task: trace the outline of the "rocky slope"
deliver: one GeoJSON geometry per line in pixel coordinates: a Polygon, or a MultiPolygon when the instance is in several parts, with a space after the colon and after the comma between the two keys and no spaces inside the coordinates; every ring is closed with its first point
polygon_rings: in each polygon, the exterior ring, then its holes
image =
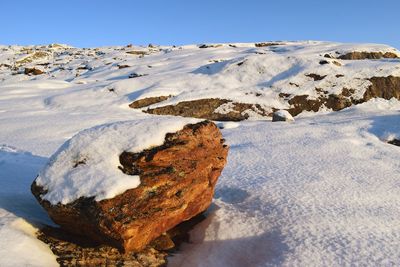
{"type": "MultiPolygon", "coordinates": [[[[60,45],[21,47],[16,46],[0,47],[0,79],[5,84],[29,80],[62,80],[68,82],[71,87],[70,97],[78,93],[85,92],[85,97],[101,99],[101,103],[107,104],[116,103],[153,114],[166,115],[174,115],[219,120],[267,119],[278,109],[286,109],[294,116],[306,111],[338,110],[379,97],[387,99],[400,97],[400,53],[395,49],[384,45],[362,44],[346,44],[308,41],[310,42],[277,42],[249,44],[228,44],[173,47],[160,46],[138,47],[130,45],[123,47],[109,47],[90,49],[80,49],[60,45]]],[[[69,103],[66,95],[47,98],[44,105],[71,108],[81,103],[69,103]]]]}

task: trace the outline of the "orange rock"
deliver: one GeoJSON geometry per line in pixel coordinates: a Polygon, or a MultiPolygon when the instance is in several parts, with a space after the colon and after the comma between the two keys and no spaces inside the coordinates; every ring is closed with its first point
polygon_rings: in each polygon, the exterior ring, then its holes
{"type": "Polygon", "coordinates": [[[129,175],[140,175],[141,184],[137,188],[131,189],[111,199],[96,201],[92,198],[81,198],[71,203],[64,205],[60,204],[54,205],[40,197],[45,191],[33,181],[31,189],[36,198],[47,211],[52,219],[66,231],[83,236],[95,241],[111,245],[125,252],[142,250],[153,240],[178,224],[191,218],[207,209],[211,203],[216,183],[226,162],[228,147],[223,144],[224,140],[217,126],[213,122],[206,121],[195,124],[186,125],[180,132],[167,134],[163,145],[146,150],[139,153],[124,152],[120,155],[121,171],[129,175]]]}

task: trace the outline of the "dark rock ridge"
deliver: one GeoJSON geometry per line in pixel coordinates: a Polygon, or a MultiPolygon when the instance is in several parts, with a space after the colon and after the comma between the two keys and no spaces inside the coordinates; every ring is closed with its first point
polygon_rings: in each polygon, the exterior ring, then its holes
{"type": "MultiPolygon", "coordinates": [[[[395,98],[400,99],[400,77],[391,76],[385,77],[374,77],[367,79],[372,83],[366,90],[362,98],[355,98],[354,94],[356,90],[351,88],[343,88],[341,94],[329,94],[321,88],[314,89],[318,92],[319,97],[315,99],[309,99],[309,95],[294,95],[283,93],[279,93],[279,97],[288,102],[291,107],[287,109],[293,117],[304,111],[311,111],[315,112],[319,111],[321,107],[325,107],[334,111],[338,111],[345,108],[368,101],[373,98],[379,98],[388,99],[395,98]]],[[[258,104],[240,103],[225,99],[213,98],[201,99],[189,101],[184,101],[174,105],[169,105],[143,110],[143,112],[159,115],[173,115],[177,116],[201,118],[219,121],[240,121],[248,119],[251,112],[266,117],[270,117],[274,111],[279,109],[275,107],[265,108],[258,104]],[[232,103],[232,109],[224,114],[215,111],[222,105],[232,103]]],[[[163,101],[173,96],[160,96],[141,99],[135,101],[129,105],[132,108],[143,108],[163,101]]],[[[312,73],[305,75],[315,81],[319,81],[324,79],[327,75],[321,75],[312,73]]],[[[340,78],[344,76],[337,73],[336,78],[340,78]]],[[[291,83],[291,85],[300,86],[296,84],[291,83]]]]}
{"type": "MultiPolygon", "coordinates": [[[[341,94],[332,94],[328,95],[322,94],[318,99],[308,99],[308,95],[301,95],[293,96],[288,102],[292,107],[288,110],[294,117],[304,111],[312,111],[317,112],[322,106],[337,111],[353,105],[363,103],[373,98],[381,98],[389,100],[394,97],[395,98],[400,99],[400,77],[390,76],[385,77],[373,77],[368,80],[372,83],[366,90],[362,98],[360,99],[356,99],[352,96],[356,90],[352,89],[343,88],[341,94]]],[[[286,94],[285,97],[289,97],[286,94]]]]}
{"type": "Polygon", "coordinates": [[[24,74],[29,75],[40,75],[44,73],[45,72],[41,70],[33,67],[34,68],[25,68],[24,70],[24,74]]]}
{"type": "Polygon", "coordinates": [[[210,120],[223,121],[239,121],[244,120],[249,118],[248,112],[254,112],[262,116],[269,116],[270,112],[267,111],[258,104],[238,103],[230,100],[214,98],[210,98],[208,99],[203,99],[188,101],[184,101],[179,103],[175,105],[170,105],[144,110],[144,112],[152,114],[161,115],[173,115],[187,117],[201,118],[210,120]],[[224,114],[219,113],[215,111],[220,106],[231,102],[233,106],[232,110],[224,114]]]}
{"type": "Polygon", "coordinates": [[[387,99],[395,98],[400,99],[400,77],[390,76],[386,76],[388,77],[373,77],[368,80],[373,84],[367,89],[367,90],[364,95],[364,101],[367,101],[373,98],[377,97],[387,99]]]}
{"type": "Polygon", "coordinates": [[[197,47],[204,49],[205,48],[215,48],[222,47],[222,44],[202,44],[197,47]]]}
{"type": "Polygon", "coordinates": [[[393,145],[400,146],[400,140],[398,139],[394,139],[389,141],[388,142],[388,143],[393,145]]]}
{"type": "Polygon", "coordinates": [[[392,52],[384,52],[386,53],[378,52],[363,52],[353,51],[355,52],[350,52],[339,56],[338,59],[349,60],[355,60],[372,59],[391,58],[398,58],[398,55],[392,52]]]}
{"type": "Polygon", "coordinates": [[[134,108],[141,108],[149,106],[166,100],[172,96],[158,96],[156,97],[150,97],[137,100],[133,102],[129,105],[129,107],[134,108]]]}
{"type": "Polygon", "coordinates": [[[255,46],[258,47],[265,47],[272,46],[283,45],[286,43],[278,42],[262,42],[260,43],[255,43],[255,46]]]}
{"type": "Polygon", "coordinates": [[[217,180],[226,162],[228,149],[217,126],[213,122],[205,121],[200,123],[186,125],[183,129],[175,133],[167,134],[163,145],[149,149],[139,153],[122,152],[120,156],[120,170],[129,175],[140,175],[141,184],[136,188],[130,189],[111,199],[96,201],[92,198],[80,198],[71,203],[53,205],[41,197],[45,193],[45,189],[34,182],[31,187],[31,191],[53,220],[67,232],[85,237],[96,242],[113,246],[126,253],[140,251],[156,238],[180,223],[189,219],[206,210],[211,203],[217,180]]]}

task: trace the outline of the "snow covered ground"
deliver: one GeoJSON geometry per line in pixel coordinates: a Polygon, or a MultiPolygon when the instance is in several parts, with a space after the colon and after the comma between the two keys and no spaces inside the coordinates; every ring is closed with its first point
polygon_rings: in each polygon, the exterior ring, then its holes
{"type": "MultiPolygon", "coordinates": [[[[138,98],[163,95],[176,96],[154,106],[207,97],[217,97],[287,109],[288,103],[276,97],[281,92],[313,95],[315,87],[322,86],[333,93],[347,85],[354,86],[361,94],[369,82],[361,79],[375,74],[400,76],[400,59],[342,61],[342,67],[332,64],[319,65],[319,60],[326,54],[344,53],[350,51],[365,51],[398,52],[389,47],[378,45],[352,45],[318,42],[294,42],[284,46],[256,47],[252,43],[201,49],[195,46],[150,48],[112,47],[96,49],[79,49],[55,46],[48,48],[48,54],[26,63],[17,63],[33,53],[25,53],[26,47],[0,47],[0,266],[52,266],[57,264],[49,248],[35,238],[34,231],[43,224],[51,224],[50,220],[30,193],[30,184],[54,152],[68,139],[81,130],[105,123],[155,117],[127,107],[129,103],[138,98]],[[47,73],[37,76],[19,75],[23,67],[39,66],[47,73]],[[314,81],[305,77],[308,72],[327,76],[326,80],[314,81]],[[149,75],[131,79],[127,78],[132,72],[149,75]],[[130,54],[126,51],[145,51],[148,55],[130,54]],[[338,74],[345,75],[343,79],[333,79],[338,74]],[[302,85],[297,89],[289,83],[302,85]],[[244,61],[239,70],[236,65],[244,61]],[[130,67],[119,68],[123,63],[130,67]]],[[[273,122],[267,119],[222,123],[224,137],[230,146],[228,162],[218,183],[214,203],[209,211],[209,216],[192,233],[192,244],[186,244],[180,252],[169,259],[171,266],[396,266],[400,261],[400,148],[386,143],[387,138],[400,137],[400,101],[376,99],[338,112],[303,113],[295,118],[295,123],[273,122]]],[[[34,51],[40,47],[30,47],[34,51]]]]}

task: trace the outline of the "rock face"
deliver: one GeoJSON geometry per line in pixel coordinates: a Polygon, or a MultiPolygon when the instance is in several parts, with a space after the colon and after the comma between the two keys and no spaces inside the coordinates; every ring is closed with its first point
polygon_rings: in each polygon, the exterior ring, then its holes
{"type": "Polygon", "coordinates": [[[400,139],[395,139],[388,141],[388,143],[393,145],[400,146],[400,139]]]}
{"type": "Polygon", "coordinates": [[[378,52],[368,52],[362,51],[364,52],[355,51],[354,52],[350,52],[345,54],[338,57],[338,59],[349,60],[355,60],[372,59],[391,58],[398,58],[397,54],[396,54],[392,52],[384,52],[386,53],[378,52]]]}
{"type": "Polygon", "coordinates": [[[257,104],[239,103],[224,99],[212,98],[208,99],[203,99],[179,102],[177,105],[170,105],[144,110],[147,113],[159,115],[174,115],[178,116],[200,118],[219,121],[241,121],[249,118],[249,114],[253,113],[262,116],[268,116],[270,112],[267,111],[257,104]]]}
{"type": "Polygon", "coordinates": [[[38,239],[49,245],[50,248],[57,257],[57,262],[62,266],[84,266],[88,267],[107,266],[120,266],[139,267],[148,266],[154,267],[167,265],[167,256],[177,251],[182,243],[189,241],[189,232],[196,225],[205,219],[205,215],[201,214],[193,218],[180,224],[155,240],[143,250],[139,252],[133,252],[124,254],[115,248],[105,244],[99,244],[90,240],[66,232],[61,228],[56,228],[47,226],[40,230],[37,235],[38,239]]]}
{"type": "Polygon", "coordinates": [[[368,80],[373,84],[366,90],[366,91],[364,95],[364,100],[367,101],[373,98],[377,97],[387,99],[396,98],[400,100],[400,77],[390,76],[386,77],[373,77],[368,80]]]}
{"type": "Polygon", "coordinates": [[[282,42],[263,42],[259,43],[255,43],[255,47],[266,47],[271,46],[284,45],[284,43],[282,42]]]}
{"type": "Polygon", "coordinates": [[[29,75],[40,75],[44,73],[42,70],[35,68],[25,68],[24,73],[24,74],[29,75]]]}
{"type": "MultiPolygon", "coordinates": [[[[352,96],[354,96],[355,89],[351,89],[343,88],[341,94],[332,94],[326,95],[323,91],[319,98],[315,99],[309,99],[307,95],[297,95],[288,100],[288,102],[292,107],[288,110],[291,115],[295,116],[299,114],[303,111],[312,111],[317,112],[322,106],[337,111],[353,105],[360,104],[368,101],[373,98],[382,98],[388,100],[392,98],[400,99],[400,77],[392,76],[388,76],[386,77],[374,77],[367,79],[372,83],[365,91],[362,98],[356,99],[352,96]]],[[[281,97],[288,97],[287,95],[281,95],[281,97]]]]}
{"type": "Polygon", "coordinates": [[[122,152],[120,156],[121,171],[129,175],[140,175],[141,184],[136,188],[130,189],[111,199],[96,201],[92,198],[86,198],[82,197],[70,203],[53,205],[48,201],[41,198],[46,191],[34,182],[31,187],[32,192],[40,203],[47,211],[52,219],[66,231],[78,235],[85,236],[93,241],[113,246],[124,252],[139,251],[145,248],[150,242],[178,224],[191,218],[207,209],[211,203],[216,182],[226,162],[228,149],[217,126],[211,122],[206,121],[187,125],[181,130],[175,133],[167,134],[163,145],[145,150],[139,153],[122,152]]]}
{"type": "Polygon", "coordinates": [[[159,96],[157,97],[150,97],[137,100],[133,102],[129,105],[129,107],[134,108],[141,108],[161,102],[166,100],[172,96],[159,96]]]}

